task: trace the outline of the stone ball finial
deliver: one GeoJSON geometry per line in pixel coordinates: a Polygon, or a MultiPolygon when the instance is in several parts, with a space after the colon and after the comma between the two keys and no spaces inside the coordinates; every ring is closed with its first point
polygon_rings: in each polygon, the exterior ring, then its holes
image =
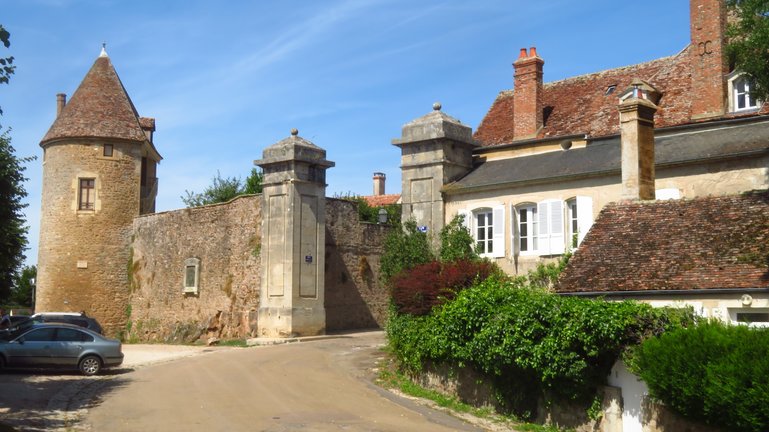
{"type": "Polygon", "coordinates": [[[298,129],[294,128],[292,128],[290,132],[292,136],[297,136],[298,134],[298,129]]]}
{"type": "Polygon", "coordinates": [[[432,106],[434,111],[440,111],[442,107],[441,103],[439,102],[435,102],[432,106]]]}

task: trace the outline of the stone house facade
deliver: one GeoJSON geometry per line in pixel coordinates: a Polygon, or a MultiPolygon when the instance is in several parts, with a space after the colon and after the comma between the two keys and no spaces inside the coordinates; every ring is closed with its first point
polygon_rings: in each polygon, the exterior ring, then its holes
{"type": "Polygon", "coordinates": [[[727,14],[724,0],[691,0],[691,42],[677,54],[643,63],[545,83],[541,80],[545,62],[535,48],[523,49],[514,64],[514,89],[501,91],[476,131],[441,111],[439,106],[432,112],[403,126],[402,135],[392,143],[401,148],[403,218],[411,217],[434,234],[455,215],[463,215],[481,253],[512,274],[525,274],[539,263],[556,259],[581,243],[602,208],[614,201],[638,199],[689,199],[712,195],[726,195],[769,188],[769,104],[749,99],[750,78],[730,68],[725,54],[727,14]]]}

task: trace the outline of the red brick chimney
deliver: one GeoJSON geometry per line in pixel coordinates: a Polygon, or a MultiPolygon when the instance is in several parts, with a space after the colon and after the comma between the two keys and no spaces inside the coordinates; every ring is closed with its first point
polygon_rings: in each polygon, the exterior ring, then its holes
{"type": "Polygon", "coordinates": [[[386,177],[384,173],[378,172],[373,173],[373,195],[377,196],[385,194],[385,183],[386,177]]]}
{"type": "Polygon", "coordinates": [[[691,45],[689,51],[691,69],[692,97],[691,115],[693,120],[702,119],[724,115],[727,97],[727,90],[726,77],[729,72],[724,40],[727,18],[725,0],[690,0],[690,19],[691,45]]]}
{"type": "Polygon", "coordinates": [[[514,140],[535,138],[543,125],[542,93],[543,81],[543,66],[544,62],[537,54],[535,47],[531,47],[528,53],[525,48],[521,48],[519,57],[513,64],[515,70],[514,75],[514,140]]]}

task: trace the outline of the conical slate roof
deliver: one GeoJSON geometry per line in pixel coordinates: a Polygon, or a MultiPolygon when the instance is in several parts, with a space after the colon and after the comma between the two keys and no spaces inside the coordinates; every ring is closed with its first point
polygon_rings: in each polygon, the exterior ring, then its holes
{"type": "Polygon", "coordinates": [[[98,138],[114,138],[138,141],[146,141],[146,136],[142,129],[137,111],[121,82],[108,56],[103,52],[97,59],[69,101],[62,110],[41,142],[41,146],[53,140],[65,138],[93,137],[98,138]]]}

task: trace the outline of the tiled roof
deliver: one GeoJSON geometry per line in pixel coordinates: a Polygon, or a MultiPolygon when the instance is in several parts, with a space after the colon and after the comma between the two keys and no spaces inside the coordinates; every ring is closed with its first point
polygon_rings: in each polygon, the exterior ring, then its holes
{"type": "Polygon", "coordinates": [[[566,293],[691,290],[696,289],[732,289],[769,288],[769,190],[735,196],[698,198],[690,200],[675,200],[610,204],[603,209],[562,275],[556,288],[557,292],[566,293]]]}
{"type": "MultiPolygon", "coordinates": [[[[619,133],[618,98],[636,78],[646,81],[663,94],[658,104],[659,108],[655,116],[655,128],[689,123],[691,116],[691,82],[688,47],[676,55],[638,64],[575,77],[543,84],[542,104],[544,113],[544,126],[537,137],[542,138],[581,134],[597,137],[619,133]],[[614,90],[607,95],[607,90],[612,86],[614,90]]],[[[487,146],[512,142],[515,138],[513,132],[514,108],[514,90],[505,90],[499,94],[473,136],[482,145],[487,146]]],[[[769,112],[769,107],[765,105],[761,113],[769,112]]]]}
{"type": "Polygon", "coordinates": [[[41,145],[53,140],[64,138],[94,137],[99,138],[114,138],[141,141],[146,140],[137,112],[118,76],[108,56],[99,56],[69,101],[65,106],[41,142],[41,145]]]}
{"type": "Polygon", "coordinates": [[[377,195],[363,196],[362,198],[366,201],[369,206],[374,207],[378,207],[395,204],[399,202],[401,195],[399,194],[386,194],[382,195],[377,195]]]}

